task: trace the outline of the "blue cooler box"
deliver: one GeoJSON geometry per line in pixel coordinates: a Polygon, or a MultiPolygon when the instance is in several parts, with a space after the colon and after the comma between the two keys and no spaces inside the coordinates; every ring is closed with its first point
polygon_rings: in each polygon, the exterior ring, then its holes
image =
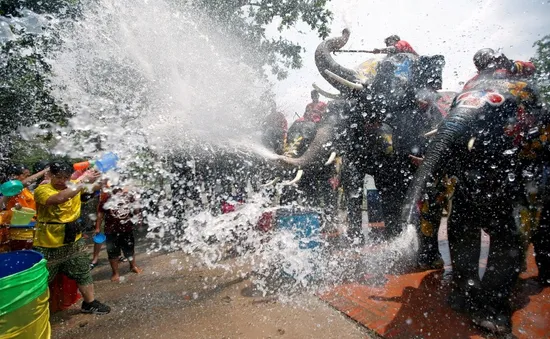
{"type": "Polygon", "coordinates": [[[321,220],[320,215],[316,212],[300,212],[294,213],[287,211],[281,213],[282,215],[277,215],[277,226],[281,229],[288,229],[293,231],[295,235],[295,238],[299,240],[299,248],[304,249],[310,249],[318,247],[321,244],[319,240],[320,236],[321,220]]]}

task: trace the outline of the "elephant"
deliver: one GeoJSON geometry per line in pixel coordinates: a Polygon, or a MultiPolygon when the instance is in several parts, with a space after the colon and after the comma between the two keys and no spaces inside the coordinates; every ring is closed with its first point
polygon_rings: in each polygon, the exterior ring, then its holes
{"type": "MultiPolygon", "coordinates": [[[[419,56],[403,53],[389,55],[381,61],[368,60],[360,66],[358,71],[344,67],[336,62],[330,54],[345,46],[351,33],[346,28],[340,37],[330,38],[320,43],[315,52],[315,61],[320,74],[341,93],[335,94],[320,90],[321,94],[335,98],[328,105],[327,112],[315,137],[304,154],[298,158],[285,158],[284,161],[295,166],[304,166],[322,159],[323,144],[331,143],[343,157],[342,182],[346,195],[349,227],[348,238],[355,244],[363,243],[361,215],[363,180],[367,173],[373,176],[381,196],[388,237],[399,233],[399,215],[408,183],[415,169],[415,165],[410,156],[421,156],[427,142],[426,133],[434,129],[446,114],[444,99],[450,96],[440,93],[442,68],[445,62],[442,56],[419,56]]],[[[432,261],[438,254],[436,241],[425,261],[432,261]]]]}
{"type": "Polygon", "coordinates": [[[536,87],[530,79],[496,72],[491,69],[480,73],[476,80],[455,97],[448,116],[442,121],[427,148],[422,162],[414,175],[404,200],[400,219],[403,226],[418,223],[419,213],[418,204],[432,184],[447,173],[457,179],[452,200],[452,210],[448,219],[448,236],[452,265],[452,282],[448,302],[453,309],[469,314],[474,322],[489,330],[497,332],[510,332],[512,312],[509,299],[520,272],[525,254],[519,229],[517,212],[519,207],[527,203],[526,198],[533,192],[541,177],[544,159],[548,156],[546,147],[548,115],[541,106],[536,87]],[[490,235],[490,247],[486,273],[481,280],[478,273],[480,250],[480,233],[482,229],[490,235]]]}
{"type": "MultiPolygon", "coordinates": [[[[276,178],[264,186],[270,186],[275,184],[283,178],[288,179],[282,183],[280,189],[280,198],[279,203],[284,206],[298,205],[307,209],[314,209],[322,212],[326,216],[332,215],[336,208],[338,182],[337,177],[337,168],[338,159],[332,148],[327,146],[321,152],[326,160],[324,163],[313,163],[304,166],[297,170],[285,168],[272,169],[270,174],[276,178]]],[[[296,158],[301,156],[308,148],[311,142],[315,138],[319,124],[310,119],[300,118],[294,121],[286,133],[284,139],[281,153],[286,157],[296,158]]],[[[270,145],[265,145],[271,149],[270,145]]]]}

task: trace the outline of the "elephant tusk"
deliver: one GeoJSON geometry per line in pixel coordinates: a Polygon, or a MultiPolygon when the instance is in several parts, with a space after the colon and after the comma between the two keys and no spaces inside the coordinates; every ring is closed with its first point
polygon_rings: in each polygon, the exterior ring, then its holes
{"type": "Polygon", "coordinates": [[[363,84],[358,84],[345,79],[339,76],[327,69],[323,70],[328,76],[344,85],[357,90],[363,90],[364,88],[363,84]]]}
{"type": "Polygon", "coordinates": [[[468,151],[471,151],[473,148],[476,138],[474,137],[472,137],[468,142],[468,151]]]}
{"type": "Polygon", "coordinates": [[[283,186],[286,186],[293,185],[299,182],[301,179],[303,175],[303,170],[301,169],[299,169],[294,179],[290,181],[282,183],[283,186]]]}
{"type": "Polygon", "coordinates": [[[331,152],[330,156],[327,161],[326,161],[324,165],[327,166],[333,163],[336,157],[336,152],[331,152]]]}
{"type": "Polygon", "coordinates": [[[340,94],[335,94],[327,92],[320,88],[317,84],[313,83],[312,86],[315,90],[325,97],[327,98],[336,100],[337,99],[341,99],[340,94]]]}
{"type": "Polygon", "coordinates": [[[424,137],[431,137],[437,133],[438,129],[433,129],[435,130],[432,130],[424,134],[424,137]]]}
{"type": "Polygon", "coordinates": [[[267,187],[275,185],[279,180],[279,178],[277,177],[271,181],[268,182],[260,186],[264,187],[267,187]]]}

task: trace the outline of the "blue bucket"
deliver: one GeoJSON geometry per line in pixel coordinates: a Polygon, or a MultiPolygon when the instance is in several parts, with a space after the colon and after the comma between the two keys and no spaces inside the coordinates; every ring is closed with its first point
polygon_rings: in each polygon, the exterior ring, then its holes
{"type": "Polygon", "coordinates": [[[117,162],[119,159],[117,155],[111,152],[104,154],[99,160],[95,161],[95,167],[100,171],[104,173],[112,169],[116,168],[117,164],[117,162]]]}
{"type": "Polygon", "coordinates": [[[293,231],[295,235],[295,238],[299,240],[299,248],[304,249],[312,249],[320,246],[320,240],[319,242],[321,224],[320,215],[315,212],[304,212],[300,213],[278,216],[277,219],[277,224],[280,229],[289,229],[293,231]]]}
{"type": "Polygon", "coordinates": [[[101,244],[105,242],[106,238],[105,234],[101,233],[97,233],[99,234],[94,235],[92,239],[93,239],[94,243],[99,244],[101,244]]]}
{"type": "Polygon", "coordinates": [[[0,254],[0,279],[13,274],[21,272],[28,269],[32,267],[43,259],[43,255],[41,253],[31,250],[19,250],[0,254]]]}
{"type": "Polygon", "coordinates": [[[24,186],[21,181],[17,180],[10,180],[0,185],[0,193],[6,197],[10,197],[18,195],[23,190],[24,186]]]}

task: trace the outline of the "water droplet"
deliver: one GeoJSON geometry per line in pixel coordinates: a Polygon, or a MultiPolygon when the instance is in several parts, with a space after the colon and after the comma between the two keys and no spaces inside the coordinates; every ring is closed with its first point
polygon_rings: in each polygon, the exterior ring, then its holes
{"type": "Polygon", "coordinates": [[[409,325],[411,325],[413,321],[411,320],[413,319],[409,318],[406,320],[406,324],[409,325]]]}
{"type": "Polygon", "coordinates": [[[470,278],[467,282],[469,286],[474,286],[475,282],[471,279],[470,278]]]}
{"type": "Polygon", "coordinates": [[[515,181],[516,177],[514,173],[508,173],[508,180],[511,182],[515,181]]]}

